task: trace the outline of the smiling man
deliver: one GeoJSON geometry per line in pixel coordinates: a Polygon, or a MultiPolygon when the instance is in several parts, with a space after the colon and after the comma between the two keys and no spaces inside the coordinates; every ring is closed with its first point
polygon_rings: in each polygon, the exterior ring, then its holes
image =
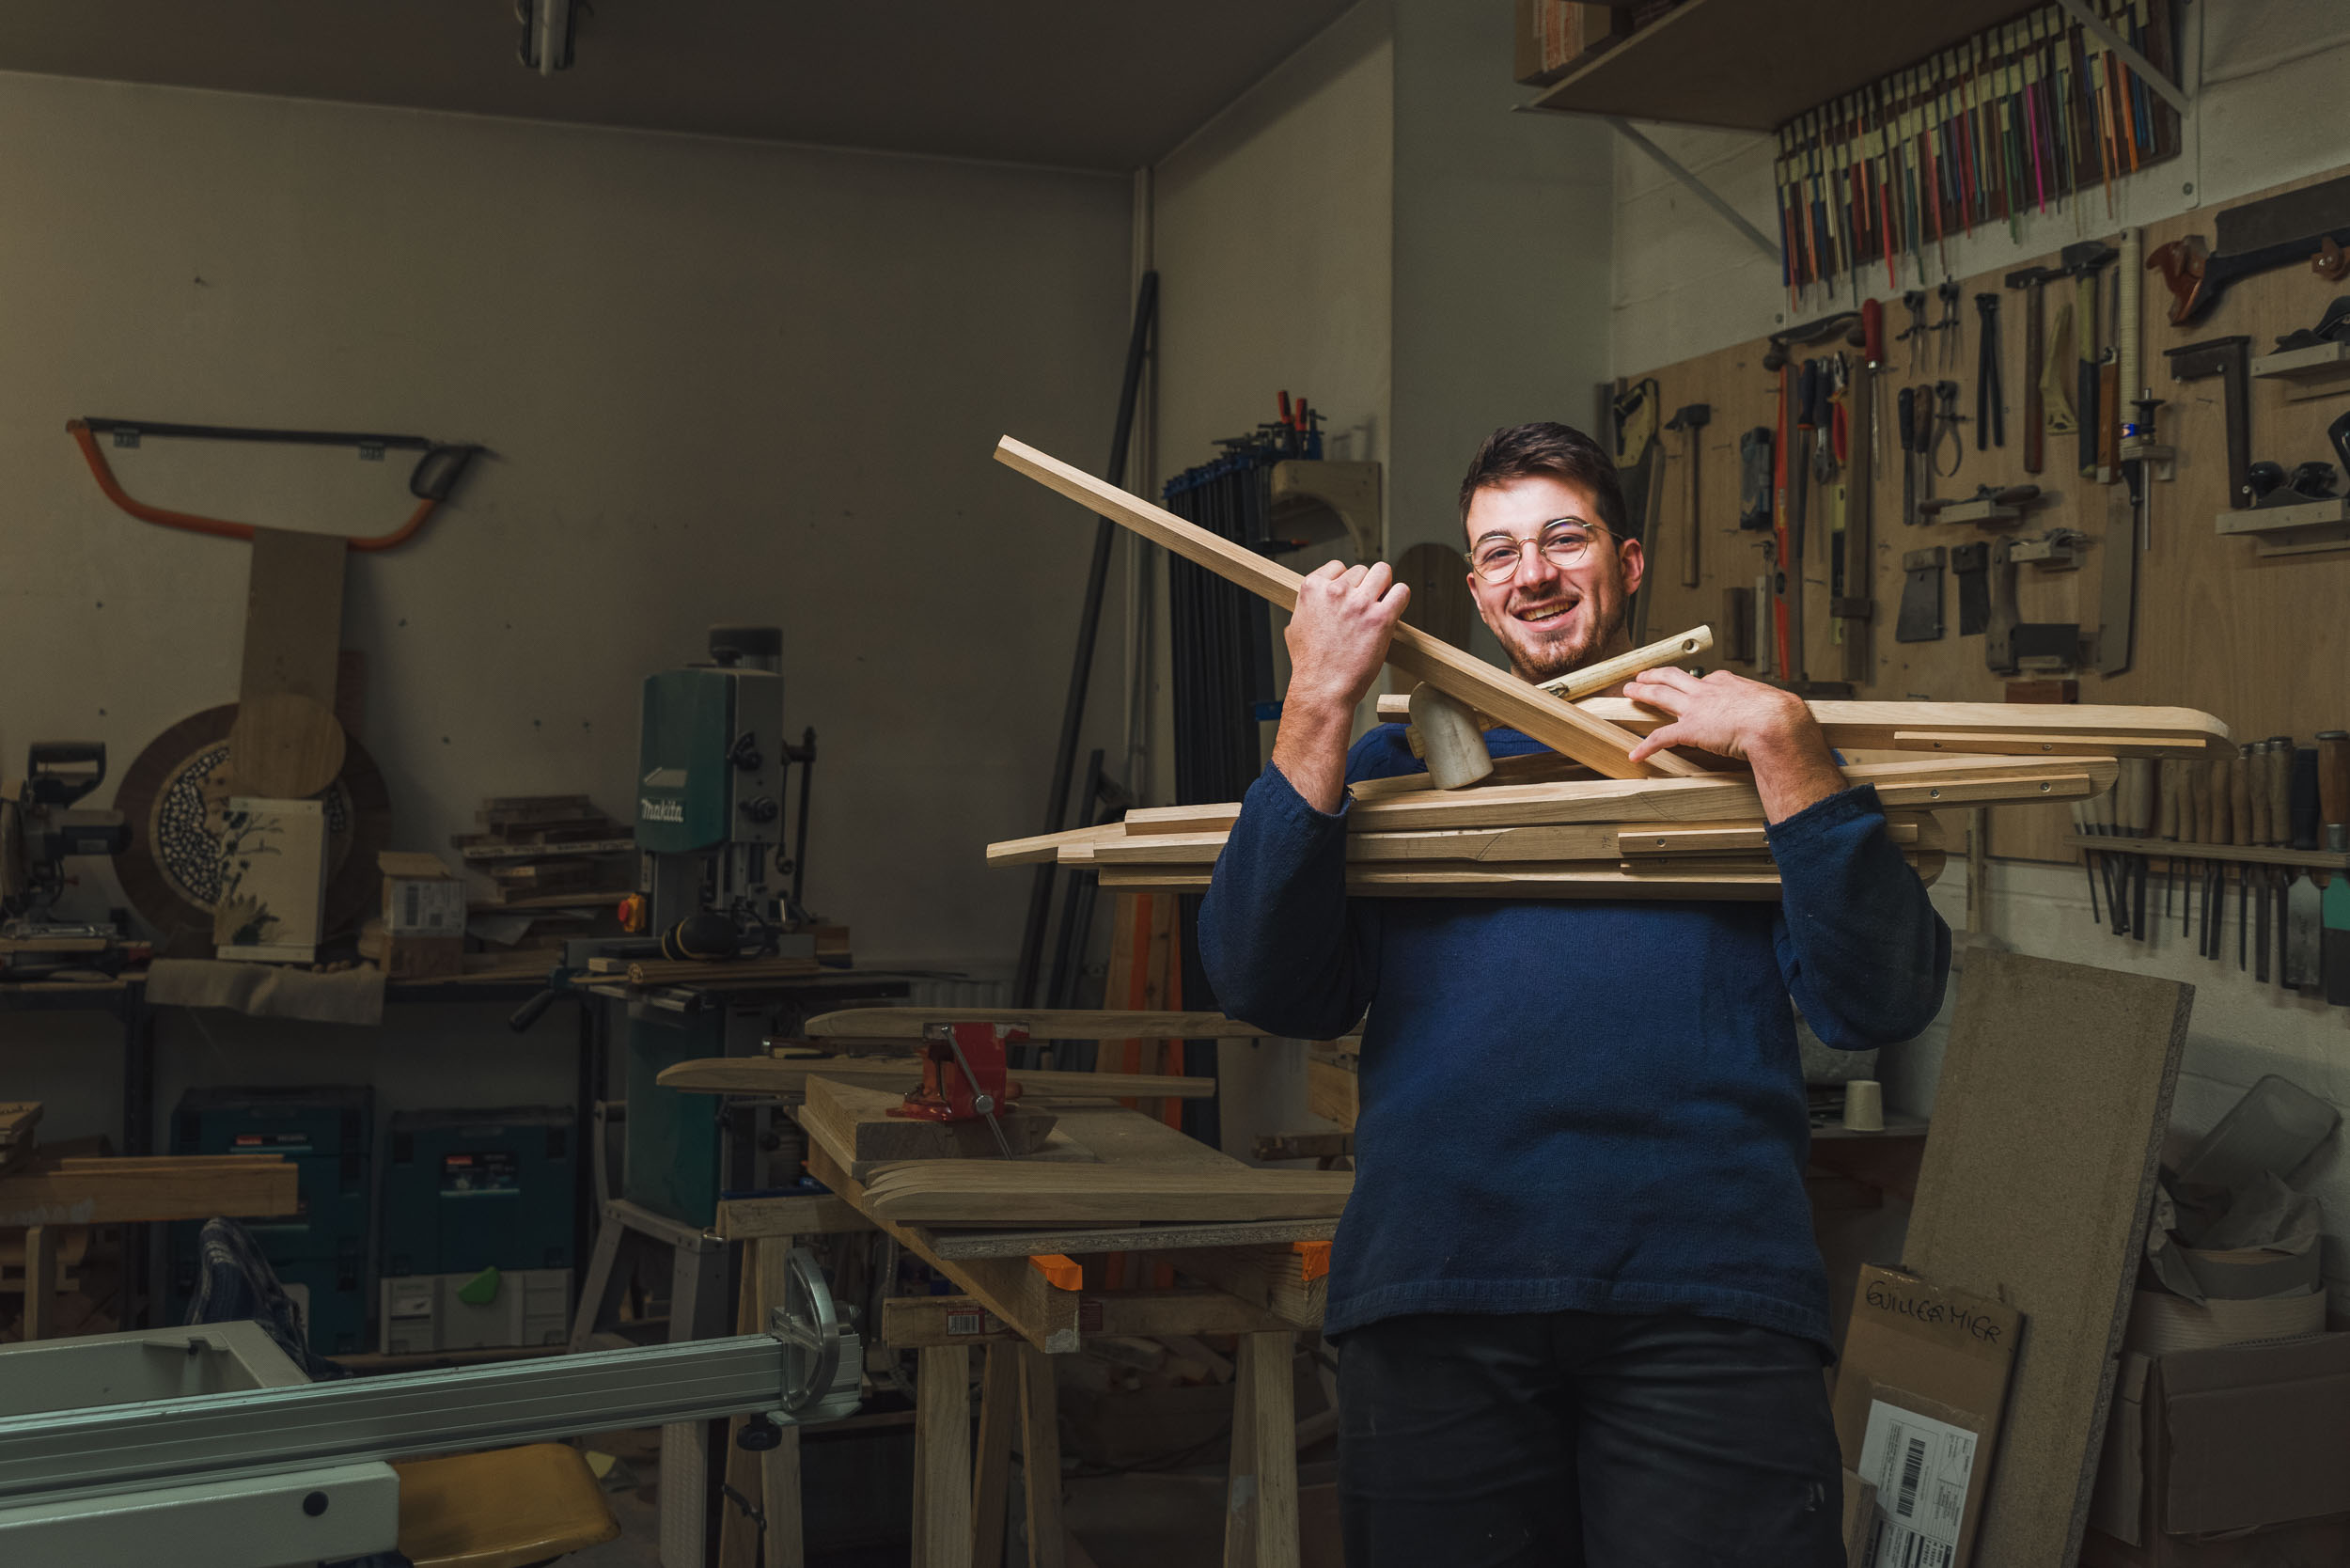
{"type": "MultiPolygon", "coordinates": [[[[1792,1011],[1831,1045],[1858,1049],[1909,1038],[1935,1015],[1948,972],[1950,934],[1891,840],[1872,788],[1849,788],[1801,699],[1735,675],[1651,671],[1623,691],[1672,715],[1635,753],[1686,745],[1752,767],[1783,886],[1778,904],[1349,899],[1344,888],[1348,783],[1420,770],[1395,725],[1346,744],[1407,595],[1383,565],[1324,569],[1307,578],[1286,635],[1292,669],[1272,762],[1247,794],[1200,912],[1199,949],[1218,1001],[1231,1015],[1290,1036],[1328,1039],[1363,1019],[1356,1183],[1334,1251],[1324,1330],[1340,1347],[1340,1506],[1350,1567],[1827,1568],[1841,1563],[1839,1466],[1821,1372],[1829,1348],[1826,1289],[1801,1179],[1810,1134],[1792,1011]]],[[[1460,495],[1477,607],[1523,678],[1542,681],[1629,649],[1625,611],[1644,574],[1612,463],[1587,435],[1559,424],[1497,431],[1473,460],[1460,495]]],[[[1528,737],[1502,729],[1486,736],[1496,756],[1541,750],[1528,737]]]]}

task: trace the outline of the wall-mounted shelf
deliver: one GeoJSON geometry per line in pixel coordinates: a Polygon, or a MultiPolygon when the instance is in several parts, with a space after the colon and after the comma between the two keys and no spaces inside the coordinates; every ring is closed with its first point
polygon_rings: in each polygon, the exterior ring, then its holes
{"type": "Polygon", "coordinates": [[[2252,359],[2249,368],[2250,377],[2283,382],[2283,396],[2286,401],[2307,400],[2350,392],[2350,343],[2328,341],[2304,348],[2279,352],[2252,359]]]}
{"type": "Polygon", "coordinates": [[[1683,4],[1569,73],[1534,102],[1536,108],[1762,132],[1775,130],[1807,111],[2031,8],[2016,0],[1944,0],[1934,6],[1888,6],[1880,0],[1684,0],[1683,4]]]}
{"type": "Polygon", "coordinates": [[[2166,858],[2279,865],[2338,872],[2350,871],[2350,855],[2280,847],[2183,842],[2169,839],[2071,833],[2064,836],[2065,844],[2092,851],[2166,858]]]}
{"type": "Polygon", "coordinates": [[[1375,462],[1286,460],[1274,463],[1270,478],[1271,522],[1285,532],[1301,527],[1308,531],[1292,536],[1316,541],[1344,537],[1353,544],[1358,563],[1378,560],[1382,555],[1381,497],[1381,465],[1375,462]]]}
{"type": "Polygon", "coordinates": [[[2222,536],[2251,537],[2260,555],[2274,556],[2320,552],[2350,547],[2350,497],[2333,497],[2295,505],[2262,507],[2220,512],[2216,519],[2216,531],[2222,536]]]}

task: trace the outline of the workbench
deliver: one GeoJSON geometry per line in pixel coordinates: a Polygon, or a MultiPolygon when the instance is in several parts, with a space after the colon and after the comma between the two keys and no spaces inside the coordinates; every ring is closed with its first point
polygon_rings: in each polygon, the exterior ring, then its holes
{"type": "MultiPolygon", "coordinates": [[[[797,1237],[878,1228],[958,1287],[959,1295],[890,1298],[868,1338],[891,1349],[916,1351],[915,1568],[995,1568],[1002,1560],[1013,1429],[1021,1433],[1030,1568],[1059,1568],[1068,1560],[1060,1516],[1058,1409],[1051,1356],[1077,1352],[1087,1336],[1239,1335],[1225,1561],[1279,1568],[1298,1561],[1292,1361],[1296,1330],[1319,1328],[1326,1281],[1310,1278],[1338,1221],[1325,1219],[987,1230],[901,1225],[870,1214],[863,1191],[811,1140],[808,1167],[831,1196],[736,1199],[720,1202],[714,1233],[750,1247],[744,1278],[763,1280],[797,1237]],[[1104,1291],[1097,1280],[1070,1285],[1070,1255],[1148,1250],[1206,1288],[1104,1291]],[[976,1450],[969,1404],[969,1350],[986,1348],[976,1450]]],[[[1210,1170],[1245,1168],[1242,1163],[1135,1111],[1105,1102],[1055,1105],[1060,1126],[1105,1163],[1210,1170]]],[[[756,1457],[768,1534],[777,1562],[797,1564],[797,1433],[786,1431],[782,1447],[756,1457]]],[[[730,1462],[728,1482],[748,1494],[748,1455],[730,1462]]],[[[750,1310],[765,1298],[746,1284],[750,1310]]]]}

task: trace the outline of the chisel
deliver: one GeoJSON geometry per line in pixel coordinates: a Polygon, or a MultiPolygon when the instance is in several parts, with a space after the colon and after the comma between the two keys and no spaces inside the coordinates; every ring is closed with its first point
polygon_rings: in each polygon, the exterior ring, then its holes
{"type": "MultiPolygon", "coordinates": [[[[2123,759],[2120,767],[2123,816],[2119,829],[2123,836],[2141,840],[2151,835],[2154,820],[2154,762],[2148,759],[2123,759]]],[[[2151,858],[2143,854],[2124,856],[2124,881],[2130,891],[2129,935],[2142,942],[2149,937],[2146,914],[2146,885],[2151,858]]]]}
{"type": "Polygon", "coordinates": [[[1918,444],[1917,392],[1914,387],[1904,387],[1897,395],[1897,428],[1903,451],[1903,525],[1915,525],[1919,521],[1917,510],[1916,458],[1918,444]]]}
{"type": "MultiPolygon", "coordinates": [[[[2195,760],[2183,760],[2179,762],[2178,784],[2178,839],[2183,843],[2197,843],[2203,769],[2195,760]]],[[[2179,867],[2181,934],[2183,938],[2191,934],[2200,860],[2183,856],[2179,867]]]]}
{"type": "MultiPolygon", "coordinates": [[[[2203,842],[2216,846],[2232,843],[2232,759],[2216,756],[2204,764],[2206,776],[2205,813],[2200,828],[2203,842]]],[[[2215,960],[2221,958],[2226,907],[2226,860],[2215,857],[2204,862],[2204,917],[2202,955],[2215,960]]]]}
{"type": "MultiPolygon", "coordinates": [[[[2269,741],[2249,743],[2252,810],[2254,843],[2265,847],[2274,847],[2278,839],[2273,809],[2271,779],[2275,752],[2269,741]]],[[[2250,868],[2256,885],[2254,909],[2254,979],[2259,984],[2269,982],[2269,950],[2271,942],[2274,867],[2264,862],[2250,868]]]]}
{"type": "MultiPolygon", "coordinates": [[[[2325,847],[2329,854],[2350,853],[2350,731],[2329,730],[2317,733],[2320,808],[2325,847]]],[[[2335,1005],[2350,1005],[2350,876],[2330,872],[2321,898],[2321,980],[2326,1000],[2335,1005]]]]}
{"type": "MultiPolygon", "coordinates": [[[[2156,834],[2163,839],[2174,841],[2178,840],[2179,803],[2181,766],[2178,758],[2165,758],[2159,762],[2157,773],[2157,792],[2156,834]]],[[[2165,890],[2162,913],[2166,918],[2170,912],[2173,884],[2177,877],[2178,860],[2173,856],[2165,859],[2165,890]]]]}
{"type": "MultiPolygon", "coordinates": [[[[2230,771],[2232,843],[2248,847],[2252,844],[2250,790],[2252,747],[2247,745],[2231,760],[2230,771]]],[[[2235,863],[2238,889],[2238,960],[2240,972],[2248,969],[2248,942],[2251,923],[2250,907],[2253,883],[2252,863],[2248,857],[2235,863]]]]}
{"type": "MultiPolygon", "coordinates": [[[[2295,875],[2287,893],[2283,953],[2284,985],[2302,990],[2313,990],[2319,985],[2322,944],[2322,896],[2313,876],[2295,875]]],[[[2296,748],[2293,753],[2289,801],[2294,848],[2313,851],[2319,844],[2318,752],[2313,748],[2296,748]]]]}
{"type": "MultiPolygon", "coordinates": [[[[2264,744],[2272,844],[2289,848],[2292,837],[2290,807],[2293,743],[2290,736],[2271,736],[2264,744]]],[[[2286,906],[2294,871],[2289,866],[2272,867],[2268,890],[2274,926],[2277,962],[2275,980],[2280,986],[2286,983],[2284,956],[2286,906]]]]}

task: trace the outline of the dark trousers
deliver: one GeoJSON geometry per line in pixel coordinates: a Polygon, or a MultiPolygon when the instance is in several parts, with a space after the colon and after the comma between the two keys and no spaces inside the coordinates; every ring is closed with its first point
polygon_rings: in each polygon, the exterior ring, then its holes
{"type": "Polygon", "coordinates": [[[1353,1568],[1842,1568],[1841,1469],[1818,1348],[1805,1340],[1733,1322],[1684,1314],[1624,1316],[1569,1311],[1533,1315],[1416,1315],[1377,1321],[1340,1337],[1339,1485],[1346,1562],[1353,1568]]]}

